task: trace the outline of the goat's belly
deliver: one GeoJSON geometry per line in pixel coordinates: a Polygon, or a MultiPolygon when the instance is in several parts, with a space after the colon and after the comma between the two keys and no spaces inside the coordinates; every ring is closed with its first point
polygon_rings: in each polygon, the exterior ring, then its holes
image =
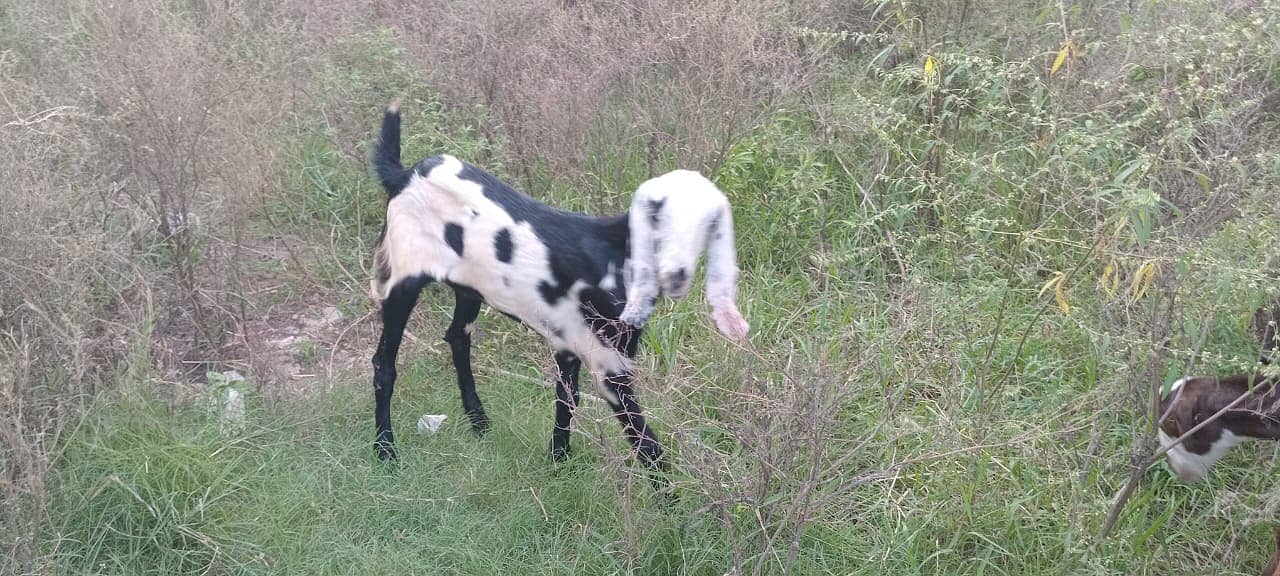
{"type": "Polygon", "coordinates": [[[550,306],[540,295],[536,282],[506,274],[496,274],[485,271],[478,273],[464,269],[456,269],[449,275],[452,282],[478,292],[489,306],[517,319],[542,335],[555,345],[561,345],[569,323],[575,321],[581,324],[581,319],[573,308],[565,310],[563,299],[560,306],[550,306]]]}
{"type": "Polygon", "coordinates": [[[517,283],[513,277],[491,274],[467,274],[461,269],[450,275],[450,281],[477,291],[489,306],[515,318],[538,333],[556,350],[567,350],[579,356],[594,375],[600,377],[629,370],[630,364],[627,358],[614,347],[600,339],[583,316],[578,304],[578,292],[584,287],[579,283],[553,303],[549,303],[538,288],[541,278],[517,283]]]}

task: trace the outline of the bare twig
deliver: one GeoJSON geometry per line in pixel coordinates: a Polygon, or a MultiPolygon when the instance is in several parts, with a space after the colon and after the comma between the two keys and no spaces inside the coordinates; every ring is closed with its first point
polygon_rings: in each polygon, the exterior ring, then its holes
{"type": "MultiPolygon", "coordinates": [[[[1176,286],[1168,294],[1168,302],[1165,315],[1156,315],[1153,325],[1152,334],[1153,351],[1146,370],[1147,379],[1153,386],[1150,414],[1156,415],[1159,399],[1160,385],[1159,373],[1166,351],[1162,343],[1167,340],[1167,333],[1176,300],[1176,286]]],[[[1135,451],[1131,458],[1133,464],[1127,481],[1115,498],[1102,527],[1099,532],[1098,541],[1106,539],[1117,521],[1121,512],[1146,470],[1154,460],[1141,463],[1141,455],[1147,448],[1154,432],[1147,434],[1135,451]]],[[[1158,451],[1157,455],[1163,454],[1168,448],[1158,451]]],[[[1158,308],[1158,301],[1152,308],[1158,308]]],[[[1192,430],[1198,430],[1204,423],[1192,430]]],[[[1158,428],[1159,418],[1155,422],[1158,428]]]]}
{"type": "Polygon", "coordinates": [[[5,124],[4,127],[28,127],[42,123],[53,118],[66,115],[68,112],[78,109],[74,106],[56,106],[31,115],[25,118],[18,118],[5,124]]]}

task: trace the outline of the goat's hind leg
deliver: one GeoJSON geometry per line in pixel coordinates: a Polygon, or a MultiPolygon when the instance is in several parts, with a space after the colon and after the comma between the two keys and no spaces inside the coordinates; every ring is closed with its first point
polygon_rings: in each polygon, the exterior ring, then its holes
{"type": "Polygon", "coordinates": [[[395,384],[397,355],[408,319],[422,289],[430,281],[424,276],[404,279],[389,291],[389,295],[382,303],[382,318],[383,328],[377,350],[372,359],[374,371],[375,423],[376,429],[375,452],[381,460],[395,460],[394,439],[391,427],[390,404],[395,384]]]}
{"type": "Polygon", "coordinates": [[[490,429],[490,423],[476,391],[471,362],[471,330],[480,310],[481,300],[455,288],[455,307],[451,323],[446,332],[444,339],[450,346],[463,408],[470,420],[473,432],[480,437],[490,429]]]}
{"type": "Polygon", "coordinates": [[[571,455],[570,440],[572,419],[580,400],[579,383],[581,360],[571,352],[561,351],[555,354],[557,369],[557,376],[555,384],[556,403],[555,408],[555,425],[552,436],[550,452],[552,460],[558,462],[563,461],[571,455]]]}

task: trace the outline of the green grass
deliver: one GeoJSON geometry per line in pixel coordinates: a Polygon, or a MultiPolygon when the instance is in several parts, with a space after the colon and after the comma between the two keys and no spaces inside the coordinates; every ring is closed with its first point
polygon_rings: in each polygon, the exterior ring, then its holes
{"type": "MultiPolygon", "coordinates": [[[[190,405],[168,411],[140,394],[113,396],[98,405],[66,444],[53,481],[58,493],[44,537],[49,560],[63,573],[145,574],[153,573],[721,574],[734,563],[734,541],[746,568],[763,559],[766,574],[780,573],[789,534],[768,549],[750,547],[762,518],[771,532],[784,524],[777,512],[795,496],[797,475],[812,458],[828,463],[871,435],[861,450],[830,473],[847,479],[914,458],[927,458],[887,479],[853,488],[816,509],[802,531],[793,570],[800,574],[987,574],[1250,573],[1265,560],[1271,531],[1264,525],[1245,526],[1221,507],[1253,507],[1272,481],[1257,452],[1236,450],[1205,486],[1182,486],[1161,467],[1152,469],[1121,520],[1116,537],[1090,550],[1099,524],[1126,473],[1124,464],[1136,423],[1131,411],[1112,402],[1088,339],[1032,339],[1021,354],[1017,379],[1005,386],[988,413],[979,412],[972,382],[991,371],[980,362],[988,343],[983,330],[999,305],[1000,288],[948,284],[912,309],[933,309],[931,326],[905,336],[931,344],[893,350],[894,315],[879,297],[812,292],[790,307],[763,307],[795,292],[786,282],[763,294],[749,281],[744,299],[763,339],[788,343],[798,364],[813,367],[834,351],[824,337],[852,317],[865,359],[852,368],[834,362],[826,377],[840,384],[827,455],[811,451],[764,486],[749,484],[765,459],[780,459],[743,433],[764,420],[739,410],[786,402],[785,363],[750,359],[715,342],[695,302],[682,302],[654,321],[643,357],[643,399],[676,458],[681,500],[664,507],[627,462],[619,429],[601,406],[588,404],[577,422],[574,458],[557,467],[546,460],[552,409],[551,392],[491,368],[532,375],[542,349],[506,319],[490,314],[480,319],[485,338],[476,350],[481,395],[496,426],[482,441],[465,427],[447,355],[415,347],[404,354],[394,409],[401,463],[389,468],[372,457],[372,403],[365,379],[337,383],[333,392],[269,405],[250,395],[250,427],[240,436],[222,438],[215,418],[190,405]],[[957,362],[937,361],[913,376],[901,362],[931,346],[949,347],[957,362]],[[734,490],[721,518],[707,473],[764,491],[734,490]],[[418,436],[413,423],[424,412],[451,416],[439,434],[418,436]],[[690,433],[715,446],[728,469],[712,472],[690,433]],[[716,391],[756,387],[766,401],[733,403],[716,391]],[[1218,557],[1235,535],[1237,552],[1224,567],[1218,557]]],[[[1002,368],[1035,307],[1016,302],[1006,314],[1009,333],[997,340],[991,363],[1002,368]]],[[[441,327],[448,305],[434,289],[419,312],[432,318],[415,331],[424,336],[441,327]]],[[[1070,322],[1050,317],[1047,325],[1072,335],[1070,322]]],[[[805,387],[818,375],[794,368],[805,387]]]]}
{"type": "MultiPolygon", "coordinates": [[[[234,438],[220,438],[215,420],[191,407],[169,412],[137,399],[104,402],[69,442],[56,478],[60,494],[46,538],[59,572],[123,574],[232,573],[364,574],[369,573],[720,574],[731,561],[723,525],[700,508],[708,503],[689,489],[676,505],[659,505],[644,481],[604,455],[588,436],[575,437],[576,456],[566,465],[550,466],[545,454],[550,422],[551,393],[522,383],[486,378],[481,391],[497,426],[480,441],[463,424],[445,359],[427,356],[403,371],[396,407],[401,463],[388,467],[371,457],[371,403],[362,386],[351,385],[310,401],[252,409],[249,430],[234,438]],[[424,437],[410,432],[417,414],[444,411],[451,417],[439,434],[424,437]]],[[[1155,573],[1184,563],[1206,544],[1222,546],[1233,522],[1215,512],[1215,501],[1250,486],[1265,487],[1268,479],[1229,466],[1215,475],[1231,477],[1220,489],[1182,487],[1155,469],[1125,515],[1120,538],[1092,554],[1083,549],[1119,477],[1115,469],[1102,476],[1068,457],[1090,439],[1089,422],[1099,422],[1106,449],[1123,450],[1128,428],[1106,412],[1098,421],[1086,412],[1047,427],[1048,436],[908,468],[892,482],[857,489],[829,509],[820,510],[801,540],[798,574],[1067,573],[1155,573]]],[[[894,423],[925,427],[918,434],[896,438],[895,452],[926,452],[940,440],[926,428],[941,428],[934,407],[922,402],[894,423]]],[[[1233,566],[1242,574],[1261,563],[1270,533],[1259,527],[1244,532],[1233,566]]],[[[598,406],[579,420],[580,429],[601,429],[615,450],[622,440],[598,406]]],[[[1044,414],[1000,421],[987,434],[992,438],[1019,437],[1044,414]]],[[[738,530],[751,528],[751,510],[739,508],[738,530]]],[[[881,450],[873,448],[863,466],[874,469],[881,450]]]]}

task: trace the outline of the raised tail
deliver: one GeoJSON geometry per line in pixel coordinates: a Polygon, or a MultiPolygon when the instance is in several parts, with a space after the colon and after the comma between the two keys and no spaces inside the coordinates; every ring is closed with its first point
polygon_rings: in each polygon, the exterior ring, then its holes
{"type": "Polygon", "coordinates": [[[394,198],[398,194],[408,185],[412,172],[404,168],[401,161],[401,148],[399,100],[392,100],[385,112],[381,128],[380,136],[376,145],[373,157],[373,161],[379,180],[388,193],[388,199],[394,198]]]}

